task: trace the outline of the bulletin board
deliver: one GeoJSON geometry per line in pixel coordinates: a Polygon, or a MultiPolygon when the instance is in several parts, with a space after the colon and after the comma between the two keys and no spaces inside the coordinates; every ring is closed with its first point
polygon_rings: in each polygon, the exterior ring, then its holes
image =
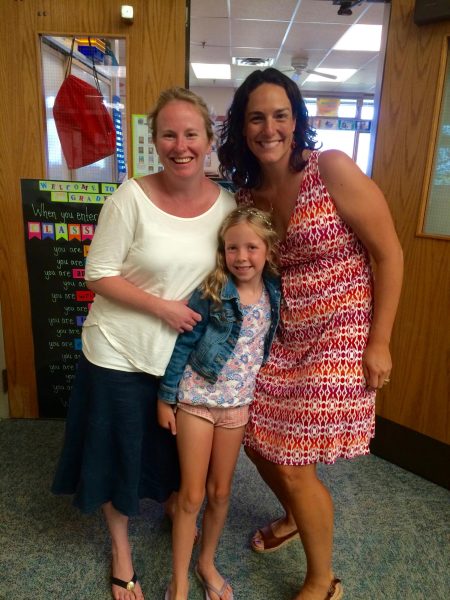
{"type": "Polygon", "coordinates": [[[132,114],[132,149],[133,171],[133,178],[155,173],[163,169],[154,145],[151,131],[148,125],[147,115],[132,114]]]}
{"type": "Polygon", "coordinates": [[[117,187],[116,183],[55,181],[23,179],[21,183],[26,255],[32,318],[35,369],[38,393],[39,415],[43,418],[58,418],[66,416],[69,397],[81,348],[81,328],[93,299],[93,293],[87,289],[84,280],[85,262],[94,233],[100,211],[106,199],[117,187]]]}

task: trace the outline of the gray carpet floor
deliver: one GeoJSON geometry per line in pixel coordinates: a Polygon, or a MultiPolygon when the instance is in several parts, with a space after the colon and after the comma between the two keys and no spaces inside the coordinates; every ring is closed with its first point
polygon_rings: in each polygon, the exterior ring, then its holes
{"type": "MultiPolygon", "coordinates": [[[[442,600],[450,598],[450,495],[448,491],[376,457],[368,456],[320,468],[321,477],[331,490],[335,503],[335,571],[343,580],[346,600],[442,600]]],[[[49,489],[63,434],[64,422],[39,420],[1,420],[0,425],[0,600],[108,600],[110,596],[108,581],[110,555],[108,537],[101,515],[82,516],[71,506],[70,498],[51,496],[49,489]]],[[[218,566],[233,584],[236,600],[289,600],[295,593],[305,572],[305,559],[300,543],[296,541],[277,552],[262,556],[249,551],[249,536],[255,526],[262,525],[280,513],[278,503],[262,482],[253,466],[242,452],[237,468],[229,517],[218,553],[218,566]]],[[[142,501],[142,514],[131,521],[130,534],[134,550],[134,562],[147,600],[162,600],[170,572],[170,523],[164,518],[161,506],[151,501],[142,501]]],[[[204,597],[198,582],[192,577],[190,600],[199,600],[204,597]]]]}

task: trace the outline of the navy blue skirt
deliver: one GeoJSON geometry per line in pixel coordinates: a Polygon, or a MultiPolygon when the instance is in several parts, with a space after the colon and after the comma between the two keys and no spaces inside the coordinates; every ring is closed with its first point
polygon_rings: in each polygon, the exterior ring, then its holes
{"type": "Polygon", "coordinates": [[[52,486],[52,492],[56,494],[74,494],[74,503],[82,512],[91,513],[103,504],[110,501],[117,510],[126,515],[131,516],[139,513],[139,498],[151,498],[160,502],[165,501],[171,493],[179,488],[180,475],[175,436],[158,425],[156,408],[157,402],[158,378],[145,373],[125,372],[95,366],[82,356],[79,362],[67,416],[64,444],[52,486]]]}

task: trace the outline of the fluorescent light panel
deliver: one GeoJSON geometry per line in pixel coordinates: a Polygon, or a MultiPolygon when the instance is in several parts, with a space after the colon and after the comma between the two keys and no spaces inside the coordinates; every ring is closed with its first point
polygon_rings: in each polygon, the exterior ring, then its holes
{"type": "Polygon", "coordinates": [[[333,48],[333,50],[358,51],[371,51],[375,52],[380,50],[381,43],[382,25],[361,25],[357,24],[350,27],[338,41],[333,48]]]}
{"type": "Polygon", "coordinates": [[[218,64],[196,63],[191,63],[194,73],[197,79],[231,79],[231,69],[229,64],[218,64]]]}
{"type": "Polygon", "coordinates": [[[310,74],[304,82],[309,82],[334,83],[347,81],[351,77],[352,77],[357,70],[355,69],[345,69],[323,68],[316,68],[315,71],[325,73],[336,76],[336,79],[332,80],[327,79],[318,75],[310,74]]]}

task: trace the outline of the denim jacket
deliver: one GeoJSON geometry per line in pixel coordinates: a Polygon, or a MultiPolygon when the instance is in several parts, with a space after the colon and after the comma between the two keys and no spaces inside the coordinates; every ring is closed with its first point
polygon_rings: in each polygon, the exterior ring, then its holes
{"type": "MultiPolygon", "coordinates": [[[[173,353],[159,387],[159,398],[168,404],[176,404],[177,390],[186,365],[190,364],[191,368],[211,383],[215,383],[222,368],[235,348],[240,332],[243,319],[243,314],[237,289],[232,279],[228,278],[221,295],[222,304],[218,306],[212,300],[202,298],[202,292],[197,288],[192,295],[189,302],[189,307],[201,315],[203,319],[196,324],[192,331],[183,333],[178,336],[173,353]]],[[[263,363],[267,360],[279,319],[281,291],[279,278],[263,275],[264,284],[269,296],[271,308],[271,324],[265,338],[264,348],[263,363]]]]}

